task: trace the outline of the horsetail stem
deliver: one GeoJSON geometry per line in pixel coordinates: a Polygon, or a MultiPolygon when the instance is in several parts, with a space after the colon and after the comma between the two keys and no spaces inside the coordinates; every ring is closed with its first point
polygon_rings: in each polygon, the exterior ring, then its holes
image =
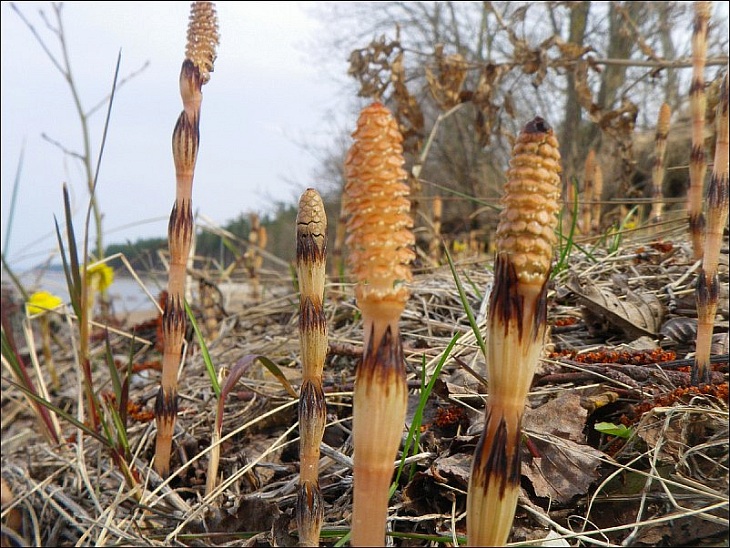
{"type": "Polygon", "coordinates": [[[692,383],[696,385],[710,383],[710,358],[712,338],[719,297],[718,265],[724,230],[728,217],[728,207],[730,206],[728,174],[728,149],[729,145],[728,126],[728,74],[726,73],[721,89],[721,97],[716,117],[717,133],[713,170],[707,191],[707,220],[704,244],[705,244],[702,267],[698,277],[696,296],[698,315],[698,327],[696,341],[695,367],[692,372],[692,383]]]}
{"type": "Polygon", "coordinates": [[[690,159],[690,186],[688,196],[688,204],[689,226],[693,246],[694,260],[702,259],[705,222],[702,210],[702,199],[704,182],[707,166],[704,138],[706,102],[704,70],[706,62],[708,28],[712,5],[710,1],[699,1],[694,3],[694,21],[692,39],[692,60],[693,70],[690,96],[692,123],[692,145],[690,159]]]}
{"type": "Polygon", "coordinates": [[[592,232],[599,233],[602,225],[602,205],[603,183],[603,175],[600,163],[597,160],[594,167],[593,182],[593,190],[592,194],[593,200],[591,218],[591,228],[592,232]]]}
{"type": "Polygon", "coordinates": [[[582,217],[580,225],[581,234],[590,234],[592,223],[591,219],[593,211],[593,201],[595,197],[594,189],[595,185],[596,157],[594,149],[590,149],[585,160],[584,173],[583,196],[581,208],[582,217]]]}
{"type": "Polygon", "coordinates": [[[649,218],[652,223],[658,223],[662,219],[664,203],[663,190],[663,184],[665,173],[665,166],[664,161],[668,134],[670,125],[671,109],[667,103],[663,103],[660,109],[658,116],[655,137],[655,153],[652,171],[652,206],[649,218]]]}
{"type": "Polygon", "coordinates": [[[441,262],[441,233],[443,206],[443,199],[439,196],[435,196],[432,203],[432,222],[431,220],[432,229],[431,238],[429,242],[429,256],[434,266],[439,266],[441,262]]]}
{"type": "Polygon", "coordinates": [[[297,217],[296,238],[296,263],[300,294],[299,331],[303,372],[303,378],[299,402],[300,452],[300,475],[297,502],[297,521],[300,546],[318,546],[324,511],[324,503],[319,485],[319,468],[320,448],[326,421],[326,404],[322,384],[322,374],[328,345],[327,324],[323,306],[327,237],[327,220],[323,201],[316,190],[309,188],[301,195],[297,217]]]}
{"type": "Polygon", "coordinates": [[[346,159],[345,209],[348,215],[347,228],[348,265],[356,281],[355,295],[362,314],[364,334],[364,354],[356,375],[353,416],[354,456],[354,484],[352,534],[352,545],[384,545],[390,482],[393,474],[393,465],[401,439],[407,403],[407,390],[404,359],[398,322],[409,296],[407,284],[413,279],[409,264],[415,255],[411,248],[414,243],[405,171],[402,144],[403,138],[391,113],[377,101],[362,110],[353,136],[354,140],[346,159]]]}
{"type": "Polygon", "coordinates": [[[486,360],[488,368],[489,395],[484,428],[475,452],[467,499],[467,539],[469,545],[493,546],[505,544],[509,535],[519,494],[521,421],[527,396],[542,349],[546,332],[546,293],[556,239],[557,212],[560,208],[561,168],[558,142],[546,121],[537,116],[523,128],[513,149],[498,227],[494,286],[491,293],[487,325],[486,360]]]}
{"type": "Polygon", "coordinates": [[[163,314],[163,337],[164,341],[161,384],[158,393],[155,408],[157,431],[155,459],[155,470],[164,477],[169,475],[172,440],[177,412],[177,377],[186,326],[184,305],[186,267],[194,229],[192,211],[192,186],[199,142],[199,122],[202,99],[202,85],[208,82],[216,55],[215,50],[219,39],[215,6],[213,2],[192,2],[187,36],[186,55],[180,74],[180,92],[184,107],[173,130],[172,147],[176,176],[176,196],[168,226],[168,239],[170,258],[168,281],[168,297],[163,314]]]}

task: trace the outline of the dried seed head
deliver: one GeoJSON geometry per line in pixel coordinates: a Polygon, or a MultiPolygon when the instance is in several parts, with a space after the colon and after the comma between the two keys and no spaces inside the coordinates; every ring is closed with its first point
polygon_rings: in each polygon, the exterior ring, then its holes
{"type": "Polygon", "coordinates": [[[190,60],[199,71],[201,76],[201,85],[207,83],[210,77],[216,57],[216,48],[219,43],[219,38],[217,16],[214,2],[199,1],[192,3],[187,35],[186,54],[186,59],[190,60]]]}
{"type": "Polygon", "coordinates": [[[541,117],[535,117],[521,132],[514,146],[503,200],[504,208],[500,214],[500,220],[497,231],[497,253],[506,253],[514,267],[520,283],[542,285],[549,272],[553,253],[553,246],[557,239],[554,232],[557,222],[556,214],[560,207],[561,170],[559,145],[551,127],[541,117]]]}
{"type": "Polygon", "coordinates": [[[406,283],[411,281],[412,275],[409,264],[415,255],[411,248],[414,242],[411,226],[409,190],[405,183],[406,173],[402,167],[404,163],[402,143],[403,138],[391,113],[381,104],[377,102],[362,110],[353,136],[355,141],[346,158],[345,210],[349,217],[347,224],[348,237],[346,241],[349,251],[348,264],[357,281],[356,295],[361,308],[364,303],[391,303],[402,308],[409,297],[406,283]]]}

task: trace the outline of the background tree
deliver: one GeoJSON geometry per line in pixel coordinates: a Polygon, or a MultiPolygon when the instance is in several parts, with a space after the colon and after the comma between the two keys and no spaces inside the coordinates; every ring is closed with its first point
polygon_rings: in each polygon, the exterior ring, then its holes
{"type": "MultiPolygon", "coordinates": [[[[401,2],[329,4],[315,12],[328,30],[319,46],[328,57],[321,62],[341,74],[341,59],[331,60],[331,51],[350,51],[348,73],[357,83],[360,97],[383,100],[396,114],[406,139],[407,167],[412,173],[416,220],[424,232],[430,199],[439,194],[444,197],[443,232],[455,232],[496,225],[493,208],[500,193],[509,150],[521,122],[541,113],[560,133],[566,182],[581,174],[588,149],[594,148],[606,174],[605,200],[616,195],[619,183],[623,194],[640,194],[643,175],[637,175],[637,151],[633,149],[637,131],[652,131],[661,102],[668,102],[680,121],[685,113],[689,82],[689,38],[691,31],[690,5],[682,2],[585,2],[504,2],[401,2]]],[[[709,82],[727,65],[727,20],[713,18],[708,52],[709,82]]],[[[339,133],[326,165],[334,165],[344,157],[339,133]]],[[[354,120],[362,101],[346,105],[354,120]]],[[[327,181],[339,176],[336,171],[329,169],[327,181]]]]}

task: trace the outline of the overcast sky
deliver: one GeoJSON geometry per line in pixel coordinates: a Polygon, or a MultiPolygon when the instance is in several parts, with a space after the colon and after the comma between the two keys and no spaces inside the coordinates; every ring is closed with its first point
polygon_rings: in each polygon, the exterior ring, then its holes
{"type": "MultiPolygon", "coordinates": [[[[312,60],[308,46],[322,30],[318,22],[307,15],[308,2],[217,2],[221,40],[214,72],[203,90],[200,147],[193,190],[193,210],[222,225],[243,213],[269,210],[276,201],[295,203],[304,186],[319,186],[312,178],[317,160],[300,145],[301,141],[324,142],[330,129],[328,113],[341,100],[333,76],[312,60]]],[[[170,144],[173,127],[182,107],[177,80],[183,59],[190,2],[66,2],[62,12],[72,69],[84,106],[89,110],[110,92],[118,53],[122,54],[120,79],[141,68],[148,60],[150,66],[122,87],[116,95],[98,183],[98,200],[104,215],[105,244],[164,236],[174,196],[175,180],[170,144]]],[[[13,186],[23,147],[24,153],[19,186],[6,256],[11,265],[21,269],[46,260],[56,249],[53,215],[63,222],[62,182],[69,182],[78,232],[81,228],[89,197],[79,162],[42,137],[43,132],[71,152],[82,152],[81,129],[68,86],[9,2],[2,2],[1,23],[2,59],[2,108],[0,120],[2,128],[2,243],[5,247],[13,186]]],[[[52,53],[60,58],[59,44],[38,15],[41,8],[56,23],[48,2],[20,2],[16,4],[37,29],[52,53]]],[[[96,112],[91,129],[94,164],[98,153],[107,106],[96,112]]],[[[347,71],[346,54],[342,55],[341,71],[347,71]]]]}

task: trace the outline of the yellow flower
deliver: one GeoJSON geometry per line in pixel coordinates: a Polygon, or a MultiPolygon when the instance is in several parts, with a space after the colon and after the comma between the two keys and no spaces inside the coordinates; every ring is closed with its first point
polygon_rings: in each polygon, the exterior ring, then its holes
{"type": "Polygon", "coordinates": [[[113,282],[114,276],[114,272],[112,268],[103,263],[99,263],[87,268],[87,278],[90,282],[92,287],[100,291],[103,291],[110,287],[113,282]]]}
{"type": "Polygon", "coordinates": [[[32,294],[26,304],[27,315],[34,315],[39,314],[48,310],[52,310],[61,305],[63,300],[59,297],[45,291],[40,291],[32,294]]]}

